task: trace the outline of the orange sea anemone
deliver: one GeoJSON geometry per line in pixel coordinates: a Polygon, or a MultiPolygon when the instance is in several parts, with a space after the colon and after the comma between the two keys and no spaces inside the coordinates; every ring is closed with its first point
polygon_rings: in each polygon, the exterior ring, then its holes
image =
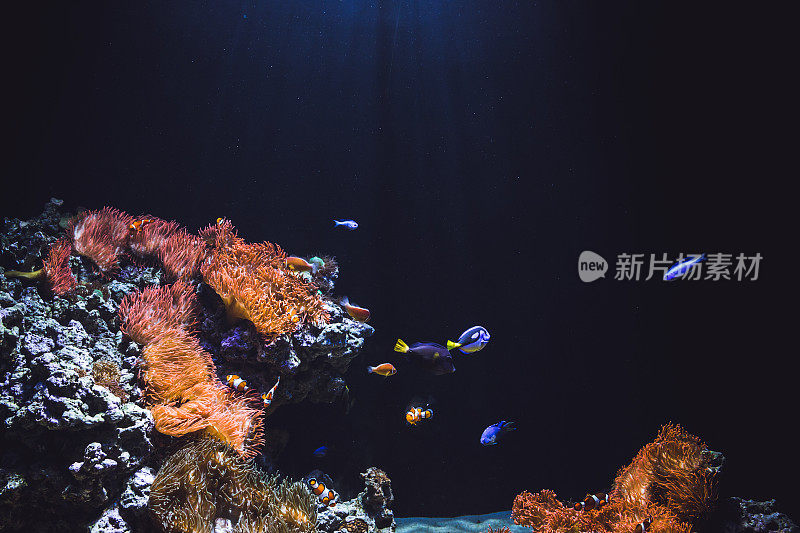
{"type": "Polygon", "coordinates": [[[75,250],[80,254],[92,259],[102,272],[106,274],[118,266],[118,256],[126,250],[129,236],[129,226],[135,220],[130,215],[109,207],[105,207],[101,210],[85,212],[72,222],[70,229],[75,250]]]}
{"type": "Polygon", "coordinates": [[[69,260],[72,250],[72,245],[67,239],[61,239],[52,245],[49,249],[47,259],[45,259],[43,269],[54,293],[58,295],[64,295],[76,287],[77,283],[69,267],[69,260]]]}
{"type": "Polygon", "coordinates": [[[201,232],[202,237],[213,249],[204,263],[201,270],[205,282],[215,290],[225,305],[229,321],[244,319],[251,321],[267,343],[279,335],[292,332],[305,320],[317,325],[325,324],[329,318],[318,290],[314,284],[296,276],[284,268],[286,255],[280,247],[268,242],[249,244],[237,236],[233,227],[227,219],[220,219],[217,224],[201,232]]]}
{"type": "Polygon", "coordinates": [[[216,375],[216,369],[210,354],[201,347],[198,340],[191,333],[198,305],[193,288],[187,283],[179,281],[171,286],[152,288],[126,296],[119,308],[123,331],[134,340],[144,345],[141,376],[145,383],[148,403],[158,432],[177,437],[202,430],[225,443],[244,457],[254,456],[262,443],[263,411],[259,408],[257,398],[233,396],[216,375]]]}
{"type": "Polygon", "coordinates": [[[515,499],[512,513],[515,523],[533,528],[536,532],[551,533],[609,532],[629,533],[635,530],[636,525],[647,519],[652,521],[648,529],[650,533],[687,533],[691,531],[691,522],[709,511],[716,497],[716,474],[706,463],[709,452],[699,438],[687,433],[678,425],[667,424],[661,428],[655,441],[644,446],[629,465],[621,469],[617,476],[610,494],[610,503],[596,510],[578,511],[561,503],[553,491],[545,490],[535,493],[524,492],[515,499]]]}

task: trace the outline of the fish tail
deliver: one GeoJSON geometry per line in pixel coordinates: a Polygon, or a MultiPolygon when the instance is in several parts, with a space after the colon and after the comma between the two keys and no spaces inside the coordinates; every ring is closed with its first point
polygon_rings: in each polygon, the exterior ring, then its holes
{"type": "Polygon", "coordinates": [[[513,431],[517,429],[514,425],[514,422],[505,422],[504,420],[503,429],[504,431],[508,432],[513,431]]]}
{"type": "Polygon", "coordinates": [[[394,351],[405,353],[409,352],[409,348],[407,344],[403,341],[400,339],[398,339],[394,347],[394,351]]]}
{"type": "Polygon", "coordinates": [[[461,347],[462,345],[459,343],[448,340],[446,346],[448,351],[461,347]]]}
{"type": "Polygon", "coordinates": [[[370,366],[367,366],[367,372],[370,373],[374,373],[374,367],[370,366]]]}
{"type": "Polygon", "coordinates": [[[334,219],[333,222],[334,222],[334,226],[337,226],[342,224],[343,222],[338,221],[334,219]]]}

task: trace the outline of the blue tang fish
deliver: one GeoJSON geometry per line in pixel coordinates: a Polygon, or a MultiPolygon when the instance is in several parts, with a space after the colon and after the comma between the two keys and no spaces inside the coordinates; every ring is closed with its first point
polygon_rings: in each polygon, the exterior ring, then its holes
{"type": "Polygon", "coordinates": [[[447,349],[450,350],[457,348],[464,354],[470,354],[481,350],[489,342],[490,336],[489,332],[482,326],[473,326],[462,333],[457,342],[447,340],[447,349]]]}
{"type": "Polygon", "coordinates": [[[700,256],[696,256],[679,262],[674,265],[664,274],[663,279],[665,281],[669,281],[684,275],[698,263],[705,259],[705,254],[701,254],[700,256]]]}
{"type": "Polygon", "coordinates": [[[341,221],[335,220],[334,219],[335,227],[341,226],[345,228],[350,230],[354,230],[358,228],[358,223],[352,220],[345,220],[341,221]]]}
{"type": "Polygon", "coordinates": [[[483,432],[480,439],[481,444],[485,446],[493,445],[497,444],[500,437],[505,434],[516,429],[513,424],[513,422],[501,421],[486,428],[483,432]]]}
{"type": "Polygon", "coordinates": [[[319,458],[325,457],[327,455],[328,451],[328,447],[326,446],[321,446],[313,452],[313,456],[319,458]]]}
{"type": "Polygon", "coordinates": [[[455,369],[452,358],[445,347],[434,343],[420,342],[422,343],[415,343],[409,346],[399,338],[393,350],[402,353],[409,354],[416,357],[423,367],[435,375],[441,375],[453,373],[455,369]]]}

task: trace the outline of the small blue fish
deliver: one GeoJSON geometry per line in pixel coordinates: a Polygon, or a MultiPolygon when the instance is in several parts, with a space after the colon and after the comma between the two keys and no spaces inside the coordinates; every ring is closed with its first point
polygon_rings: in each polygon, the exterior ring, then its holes
{"type": "Polygon", "coordinates": [[[321,458],[326,456],[328,452],[328,447],[326,446],[321,446],[313,452],[313,456],[317,458],[321,458]]]}
{"type": "Polygon", "coordinates": [[[679,262],[674,265],[664,274],[663,279],[665,281],[669,281],[684,275],[699,262],[705,259],[705,254],[701,254],[700,256],[695,256],[689,259],[679,262]]]}
{"type": "Polygon", "coordinates": [[[480,439],[481,444],[485,446],[493,445],[497,444],[500,437],[505,434],[516,429],[513,424],[513,422],[501,421],[486,428],[483,432],[480,439]]]}
{"type": "Polygon", "coordinates": [[[352,220],[346,220],[342,221],[334,220],[335,226],[335,227],[342,226],[350,230],[354,230],[358,228],[358,223],[352,220]]]}
{"type": "Polygon", "coordinates": [[[489,342],[490,336],[489,332],[481,326],[473,326],[464,332],[459,338],[457,342],[447,340],[447,347],[448,351],[457,348],[464,354],[473,353],[479,351],[489,342]]]}

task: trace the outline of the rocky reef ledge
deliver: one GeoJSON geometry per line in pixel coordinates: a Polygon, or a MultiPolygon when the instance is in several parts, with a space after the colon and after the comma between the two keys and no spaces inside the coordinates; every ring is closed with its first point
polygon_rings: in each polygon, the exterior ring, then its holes
{"type": "MultiPolygon", "coordinates": [[[[64,236],[72,213],[64,212],[61,201],[51,198],[41,215],[28,221],[6,218],[0,226],[0,450],[0,531],[51,532],[158,532],[147,508],[150,487],[171,446],[171,439],[156,432],[137,377],[142,354],[140,347],[121,333],[117,308],[127,294],[162,283],[166,276],[158,264],[121,258],[119,268],[110,276],[102,276],[89,259],[74,255],[67,260],[78,285],[69,295],[57,296],[35,280],[5,277],[6,270],[31,271],[41,267],[50,246],[64,236]]],[[[346,389],[343,374],[373,331],[370,326],[351,319],[338,306],[327,300],[330,322],[320,327],[305,326],[293,334],[283,335],[265,347],[249,324],[226,325],[221,303],[211,289],[200,283],[197,288],[203,305],[199,328],[200,343],[212,354],[219,374],[244,373],[259,389],[271,387],[277,374],[282,378],[273,407],[302,401],[329,402],[339,399],[346,389]]],[[[332,517],[320,512],[320,530],[362,531],[393,530],[390,486],[376,481],[375,468],[366,475],[366,491],[350,502],[342,502],[332,517]]],[[[332,268],[321,286],[329,295],[338,272],[332,268]]]]}

